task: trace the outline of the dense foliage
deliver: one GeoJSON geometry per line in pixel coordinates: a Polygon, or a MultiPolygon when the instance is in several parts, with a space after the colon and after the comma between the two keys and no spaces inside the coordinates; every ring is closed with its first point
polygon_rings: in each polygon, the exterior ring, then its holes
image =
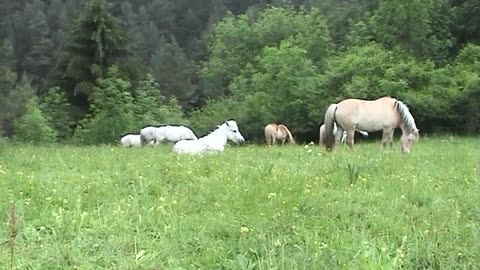
{"type": "Polygon", "coordinates": [[[480,132],[480,98],[480,23],[478,14],[480,3],[475,0],[449,1],[411,1],[407,4],[397,0],[293,0],[289,1],[237,0],[174,1],[170,0],[91,0],[85,1],[63,0],[33,0],[11,1],[1,0],[0,5],[0,120],[3,135],[13,135],[16,121],[25,114],[30,95],[36,95],[47,122],[59,139],[66,140],[85,131],[85,125],[123,123],[124,114],[107,113],[97,108],[115,108],[99,101],[99,95],[107,96],[103,101],[127,108],[129,120],[121,127],[105,127],[117,130],[109,135],[100,131],[96,142],[113,143],[120,132],[138,132],[138,127],[162,123],[189,124],[201,135],[226,118],[236,118],[249,139],[259,138],[266,123],[275,121],[287,124],[296,135],[309,140],[314,138],[327,104],[349,97],[372,98],[388,95],[404,100],[410,107],[422,131],[480,132]],[[108,91],[121,87],[121,100],[113,99],[108,91]],[[31,85],[32,93],[23,92],[26,79],[31,85]],[[114,64],[117,70],[113,76],[107,72],[114,64]]]}

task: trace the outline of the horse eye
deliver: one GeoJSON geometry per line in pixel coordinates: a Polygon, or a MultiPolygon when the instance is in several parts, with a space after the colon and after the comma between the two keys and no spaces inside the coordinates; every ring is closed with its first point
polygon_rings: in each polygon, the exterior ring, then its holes
{"type": "Polygon", "coordinates": [[[234,133],[237,133],[237,130],[233,130],[234,133]]]}

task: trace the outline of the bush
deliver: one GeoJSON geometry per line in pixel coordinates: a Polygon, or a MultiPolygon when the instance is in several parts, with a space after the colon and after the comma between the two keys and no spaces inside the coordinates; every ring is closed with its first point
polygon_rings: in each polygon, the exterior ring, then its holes
{"type": "Polygon", "coordinates": [[[49,143],[55,142],[56,138],[56,134],[54,130],[50,127],[48,122],[40,110],[37,98],[33,97],[28,100],[26,108],[26,113],[19,119],[15,122],[15,126],[14,135],[16,139],[23,142],[27,142],[36,144],[49,143]]]}
{"type": "Polygon", "coordinates": [[[108,69],[107,78],[98,80],[93,97],[93,103],[90,111],[86,119],[82,120],[80,125],[75,132],[73,141],[77,143],[86,144],[109,144],[117,142],[122,134],[129,132],[133,129],[135,121],[133,106],[133,99],[129,93],[130,83],[120,78],[118,69],[115,65],[108,69]]]}

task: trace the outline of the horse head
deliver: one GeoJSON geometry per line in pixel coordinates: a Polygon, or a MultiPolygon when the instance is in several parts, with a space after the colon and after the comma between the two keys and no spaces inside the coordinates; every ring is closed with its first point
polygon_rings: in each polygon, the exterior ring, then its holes
{"type": "Polygon", "coordinates": [[[244,143],[245,141],[244,137],[243,136],[239,130],[238,126],[235,120],[226,120],[224,124],[225,128],[223,129],[226,131],[227,139],[232,141],[238,144],[244,143]]]}
{"type": "Polygon", "coordinates": [[[401,139],[400,137],[401,147],[402,153],[409,153],[414,143],[418,141],[420,135],[419,134],[419,129],[415,128],[413,128],[413,129],[406,133],[402,134],[401,139]]]}

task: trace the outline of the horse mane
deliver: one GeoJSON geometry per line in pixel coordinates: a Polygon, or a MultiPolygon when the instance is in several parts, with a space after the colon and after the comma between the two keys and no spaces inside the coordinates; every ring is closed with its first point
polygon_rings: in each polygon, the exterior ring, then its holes
{"type": "Polygon", "coordinates": [[[226,120],[225,122],[222,123],[217,125],[213,128],[210,129],[207,134],[202,137],[205,137],[211,134],[218,129],[224,124],[226,123],[226,121],[231,121],[232,120],[234,119],[229,119],[231,120],[226,120]]]}
{"type": "Polygon", "coordinates": [[[406,104],[399,100],[396,100],[395,103],[394,107],[397,112],[398,112],[403,123],[406,125],[407,129],[412,130],[413,130],[417,129],[414,118],[413,117],[409,110],[408,106],[406,104]]]}

